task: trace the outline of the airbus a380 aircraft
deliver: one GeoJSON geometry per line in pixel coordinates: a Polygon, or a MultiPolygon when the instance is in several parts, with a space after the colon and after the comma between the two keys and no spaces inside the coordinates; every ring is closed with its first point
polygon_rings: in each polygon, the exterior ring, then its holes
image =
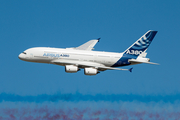
{"type": "Polygon", "coordinates": [[[156,63],[148,62],[151,60],[148,58],[146,58],[147,53],[146,52],[147,48],[148,48],[157,32],[157,31],[150,30],[147,32],[139,39],[126,50],[125,51],[121,53],[105,52],[92,51],[94,46],[98,42],[100,38],[96,40],[91,40],[80,46],[75,48],[69,48],[63,49],[59,48],[41,47],[36,47],[25,50],[24,52],[19,55],[19,59],[30,62],[44,63],[48,63],[58,65],[65,66],[65,71],[69,73],[75,73],[81,69],[84,69],[84,74],[87,75],[95,75],[101,71],[110,70],[126,70],[131,72],[132,68],[128,69],[124,69],[116,68],[117,67],[125,66],[143,63],[152,64],[158,64],[156,63]]]}

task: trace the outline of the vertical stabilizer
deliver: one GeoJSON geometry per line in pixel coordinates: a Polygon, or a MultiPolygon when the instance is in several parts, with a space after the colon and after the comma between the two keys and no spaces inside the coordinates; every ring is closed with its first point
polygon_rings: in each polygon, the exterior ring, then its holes
{"type": "Polygon", "coordinates": [[[147,50],[147,49],[151,43],[157,32],[157,31],[150,30],[147,32],[133,44],[126,50],[125,49],[124,54],[135,55],[133,56],[138,56],[147,50]]]}

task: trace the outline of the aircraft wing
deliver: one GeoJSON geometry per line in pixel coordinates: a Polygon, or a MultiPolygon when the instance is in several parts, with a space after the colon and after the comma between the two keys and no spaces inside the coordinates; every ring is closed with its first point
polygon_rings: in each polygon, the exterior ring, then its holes
{"type": "Polygon", "coordinates": [[[93,47],[95,46],[98,41],[99,43],[100,38],[96,39],[98,40],[91,40],[85,43],[78,47],[77,47],[73,49],[82,50],[89,50],[90,51],[94,49],[93,47]]]}
{"type": "Polygon", "coordinates": [[[124,69],[111,67],[104,66],[103,64],[93,62],[81,61],[82,62],[78,61],[70,60],[57,59],[50,62],[54,63],[52,64],[60,65],[64,65],[62,66],[67,65],[73,65],[83,68],[88,67],[92,67],[97,69],[101,71],[108,70],[123,70],[132,72],[132,68],[128,69],[124,69]]]}

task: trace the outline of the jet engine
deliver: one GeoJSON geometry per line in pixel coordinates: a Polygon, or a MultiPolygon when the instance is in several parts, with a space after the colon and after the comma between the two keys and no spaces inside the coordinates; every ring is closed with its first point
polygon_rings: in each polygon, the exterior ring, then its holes
{"type": "Polygon", "coordinates": [[[84,68],[84,74],[87,75],[96,75],[98,72],[98,70],[94,68],[84,68]]]}
{"type": "Polygon", "coordinates": [[[68,73],[75,73],[79,70],[77,66],[71,65],[66,65],[65,67],[65,71],[68,73]]]}

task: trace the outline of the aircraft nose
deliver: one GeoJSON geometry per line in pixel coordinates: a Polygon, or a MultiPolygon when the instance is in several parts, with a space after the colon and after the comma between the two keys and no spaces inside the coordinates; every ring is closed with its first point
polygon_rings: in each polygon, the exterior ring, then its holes
{"type": "Polygon", "coordinates": [[[22,60],[23,58],[23,54],[21,54],[23,53],[19,54],[18,58],[22,60]]]}

